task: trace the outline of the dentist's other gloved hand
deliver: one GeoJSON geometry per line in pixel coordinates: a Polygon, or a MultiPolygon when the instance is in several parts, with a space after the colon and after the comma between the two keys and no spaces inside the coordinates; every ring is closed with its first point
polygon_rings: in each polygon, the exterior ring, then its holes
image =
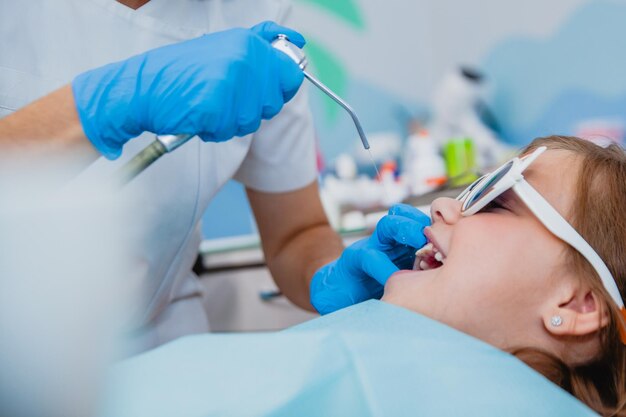
{"type": "Polygon", "coordinates": [[[320,268],[313,277],[310,288],[311,303],[320,314],[326,314],[372,298],[380,298],[383,293],[384,284],[391,275],[400,269],[411,269],[415,258],[415,251],[425,245],[427,241],[422,229],[431,224],[430,217],[410,205],[399,204],[390,208],[388,214],[379,221],[373,234],[369,237],[354,243],[346,249],[338,259],[320,268]]]}
{"type": "Polygon", "coordinates": [[[278,34],[286,34],[293,44],[304,47],[305,40],[299,33],[271,22],[264,22],[249,29],[238,28],[206,35],[187,41],[158,48],[117,63],[110,64],[84,73],[74,79],[72,87],[77,109],[85,134],[97,149],[109,159],[118,158],[126,141],[146,131],[158,134],[197,134],[205,141],[224,141],[236,136],[243,136],[257,130],[262,120],[272,118],[295,94],[303,81],[303,73],[288,56],[272,47],[271,43],[278,34]]]}

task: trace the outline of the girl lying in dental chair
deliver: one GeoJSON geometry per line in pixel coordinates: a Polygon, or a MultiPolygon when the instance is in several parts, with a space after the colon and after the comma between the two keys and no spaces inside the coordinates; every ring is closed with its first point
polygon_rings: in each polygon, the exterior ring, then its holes
{"type": "MultiPolygon", "coordinates": [[[[276,334],[208,335],[185,338],[123,363],[117,371],[111,416],[203,415],[271,416],[456,415],[594,415],[589,408],[603,415],[626,415],[626,338],[623,296],[626,283],[626,154],[617,145],[606,148],[572,137],[549,137],[535,140],[521,155],[473,184],[456,199],[438,199],[431,206],[432,225],[424,230],[428,243],[416,253],[413,270],[399,271],[386,281],[382,301],[371,300],[276,334]],[[569,392],[588,407],[573,399],[569,392]]],[[[413,208],[403,206],[392,208],[393,215],[420,216],[413,208]]]]}
{"type": "Polygon", "coordinates": [[[572,137],[549,137],[535,140],[520,157],[477,181],[456,199],[437,199],[431,207],[432,226],[424,231],[430,243],[416,255],[415,271],[396,273],[386,284],[383,300],[409,309],[439,321],[513,354],[602,415],[626,415],[626,338],[623,294],[626,289],[626,158],[624,150],[615,145],[606,148],[572,137]]]}

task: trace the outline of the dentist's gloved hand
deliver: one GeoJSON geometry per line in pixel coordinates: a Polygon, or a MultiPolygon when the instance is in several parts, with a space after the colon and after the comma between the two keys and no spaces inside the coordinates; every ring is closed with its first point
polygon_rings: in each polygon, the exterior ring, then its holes
{"type": "Polygon", "coordinates": [[[356,242],[344,250],[340,258],[320,268],[313,277],[310,288],[311,303],[320,314],[327,314],[366,300],[382,296],[384,285],[389,277],[400,269],[411,269],[415,258],[415,251],[425,245],[427,241],[422,229],[431,224],[430,217],[410,205],[399,204],[390,208],[388,214],[379,221],[374,232],[370,237],[356,242]]]}
{"type": "Polygon", "coordinates": [[[288,56],[272,47],[271,43],[278,34],[286,34],[291,42],[301,48],[306,42],[299,33],[271,22],[264,22],[249,29],[232,29],[207,35],[187,41],[158,48],[117,63],[110,64],[84,73],[74,79],[72,86],[75,102],[84,132],[96,148],[109,159],[118,158],[126,141],[148,131],[158,134],[197,134],[205,141],[224,141],[236,136],[243,136],[257,130],[262,120],[275,116],[286,102],[294,96],[303,81],[303,73],[288,56]]]}

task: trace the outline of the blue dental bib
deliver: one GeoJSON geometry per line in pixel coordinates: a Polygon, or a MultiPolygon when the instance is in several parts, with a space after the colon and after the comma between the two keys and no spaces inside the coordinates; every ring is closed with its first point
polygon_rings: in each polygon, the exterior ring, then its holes
{"type": "Polygon", "coordinates": [[[284,417],[451,416],[596,416],[590,409],[512,356],[465,334],[423,316],[380,301],[372,300],[311,321],[279,333],[214,334],[186,337],[120,363],[113,372],[104,417],[186,417],[227,416],[284,417]]]}

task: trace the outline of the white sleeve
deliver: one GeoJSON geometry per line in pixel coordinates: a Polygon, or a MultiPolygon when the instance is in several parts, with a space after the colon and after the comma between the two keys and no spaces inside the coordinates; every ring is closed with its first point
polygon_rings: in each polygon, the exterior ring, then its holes
{"type": "Polygon", "coordinates": [[[249,151],[234,177],[246,186],[262,192],[285,192],[302,188],[315,180],[317,175],[315,137],[312,117],[308,104],[307,85],[303,85],[293,99],[285,105],[279,114],[270,120],[263,121],[260,128],[253,136],[249,151]]]}

